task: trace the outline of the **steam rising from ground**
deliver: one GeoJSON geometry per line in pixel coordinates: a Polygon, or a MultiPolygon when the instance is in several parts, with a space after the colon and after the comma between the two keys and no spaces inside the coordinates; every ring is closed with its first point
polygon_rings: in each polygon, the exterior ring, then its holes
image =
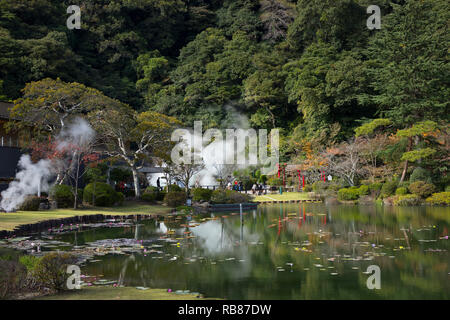
{"type": "MultiPolygon", "coordinates": [[[[8,212],[16,210],[25,200],[28,196],[36,194],[40,192],[48,192],[50,188],[49,181],[58,173],[56,168],[61,168],[61,164],[54,163],[65,160],[57,160],[43,159],[36,163],[32,163],[30,155],[21,155],[18,165],[19,171],[16,175],[15,180],[11,182],[7,190],[3,191],[1,194],[2,199],[0,203],[0,208],[8,212]]],[[[58,136],[56,141],[58,150],[63,150],[72,149],[70,159],[79,147],[83,147],[91,142],[95,136],[95,132],[85,120],[81,118],[75,118],[69,126],[63,129],[58,136]]]]}
{"type": "Polygon", "coordinates": [[[37,163],[33,163],[29,155],[22,155],[19,161],[18,166],[20,171],[17,173],[14,181],[10,183],[9,188],[1,193],[2,199],[0,207],[9,212],[14,210],[23,203],[27,196],[38,193],[40,191],[47,192],[49,188],[48,180],[52,175],[51,168],[52,168],[50,160],[41,160],[37,163]]]}

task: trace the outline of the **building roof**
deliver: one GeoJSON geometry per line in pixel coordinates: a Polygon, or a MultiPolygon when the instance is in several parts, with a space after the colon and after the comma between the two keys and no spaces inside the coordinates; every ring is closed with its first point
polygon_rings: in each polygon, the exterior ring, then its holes
{"type": "Polygon", "coordinates": [[[9,120],[10,118],[10,113],[9,109],[13,107],[13,104],[11,103],[0,101],[0,119],[5,119],[9,120]]]}

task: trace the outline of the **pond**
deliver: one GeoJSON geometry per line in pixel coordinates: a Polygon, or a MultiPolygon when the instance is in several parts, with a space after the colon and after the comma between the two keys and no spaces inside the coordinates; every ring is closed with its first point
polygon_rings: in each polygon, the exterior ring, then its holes
{"type": "Polygon", "coordinates": [[[53,235],[53,239],[71,244],[68,250],[117,246],[112,253],[96,256],[83,265],[81,273],[116,281],[121,285],[188,290],[202,293],[206,296],[230,299],[448,299],[450,291],[450,278],[448,229],[450,217],[450,208],[421,207],[350,206],[301,203],[294,204],[260,205],[257,210],[246,212],[241,217],[239,213],[207,214],[185,218],[162,218],[158,220],[146,220],[133,224],[85,228],[53,235]],[[369,290],[366,283],[370,275],[366,269],[373,264],[380,268],[381,289],[369,290]],[[121,251],[119,243],[126,244],[121,251]],[[130,245],[134,250],[125,251],[130,245]]]}

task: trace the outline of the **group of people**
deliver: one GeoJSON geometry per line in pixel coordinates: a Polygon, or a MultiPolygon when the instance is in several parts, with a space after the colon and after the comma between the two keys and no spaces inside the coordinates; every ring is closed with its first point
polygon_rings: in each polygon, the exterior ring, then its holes
{"type": "Polygon", "coordinates": [[[245,191],[244,186],[242,182],[243,181],[239,181],[235,180],[233,184],[230,182],[228,183],[227,187],[229,190],[240,191],[238,192],[245,191]]]}
{"type": "Polygon", "coordinates": [[[260,195],[264,193],[262,192],[267,193],[265,185],[256,183],[254,185],[253,183],[252,190],[252,194],[258,193],[256,194],[260,195]]]}

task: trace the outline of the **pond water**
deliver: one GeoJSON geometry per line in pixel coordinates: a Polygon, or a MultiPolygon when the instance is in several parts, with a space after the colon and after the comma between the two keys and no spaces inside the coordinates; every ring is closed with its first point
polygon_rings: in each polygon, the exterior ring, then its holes
{"type": "Polygon", "coordinates": [[[246,212],[242,217],[237,213],[209,214],[194,216],[189,221],[187,217],[140,221],[137,225],[93,228],[56,235],[54,239],[70,243],[76,247],[109,245],[111,239],[130,239],[125,242],[135,247],[134,251],[123,254],[107,254],[96,257],[82,267],[82,274],[100,276],[105,279],[118,281],[120,285],[188,290],[202,293],[206,296],[230,299],[448,299],[450,291],[450,277],[448,228],[450,219],[450,208],[415,207],[354,206],[314,204],[280,204],[259,206],[257,210],[246,212]],[[369,276],[366,269],[372,264],[380,267],[381,289],[369,290],[366,283],[369,276]]]}

